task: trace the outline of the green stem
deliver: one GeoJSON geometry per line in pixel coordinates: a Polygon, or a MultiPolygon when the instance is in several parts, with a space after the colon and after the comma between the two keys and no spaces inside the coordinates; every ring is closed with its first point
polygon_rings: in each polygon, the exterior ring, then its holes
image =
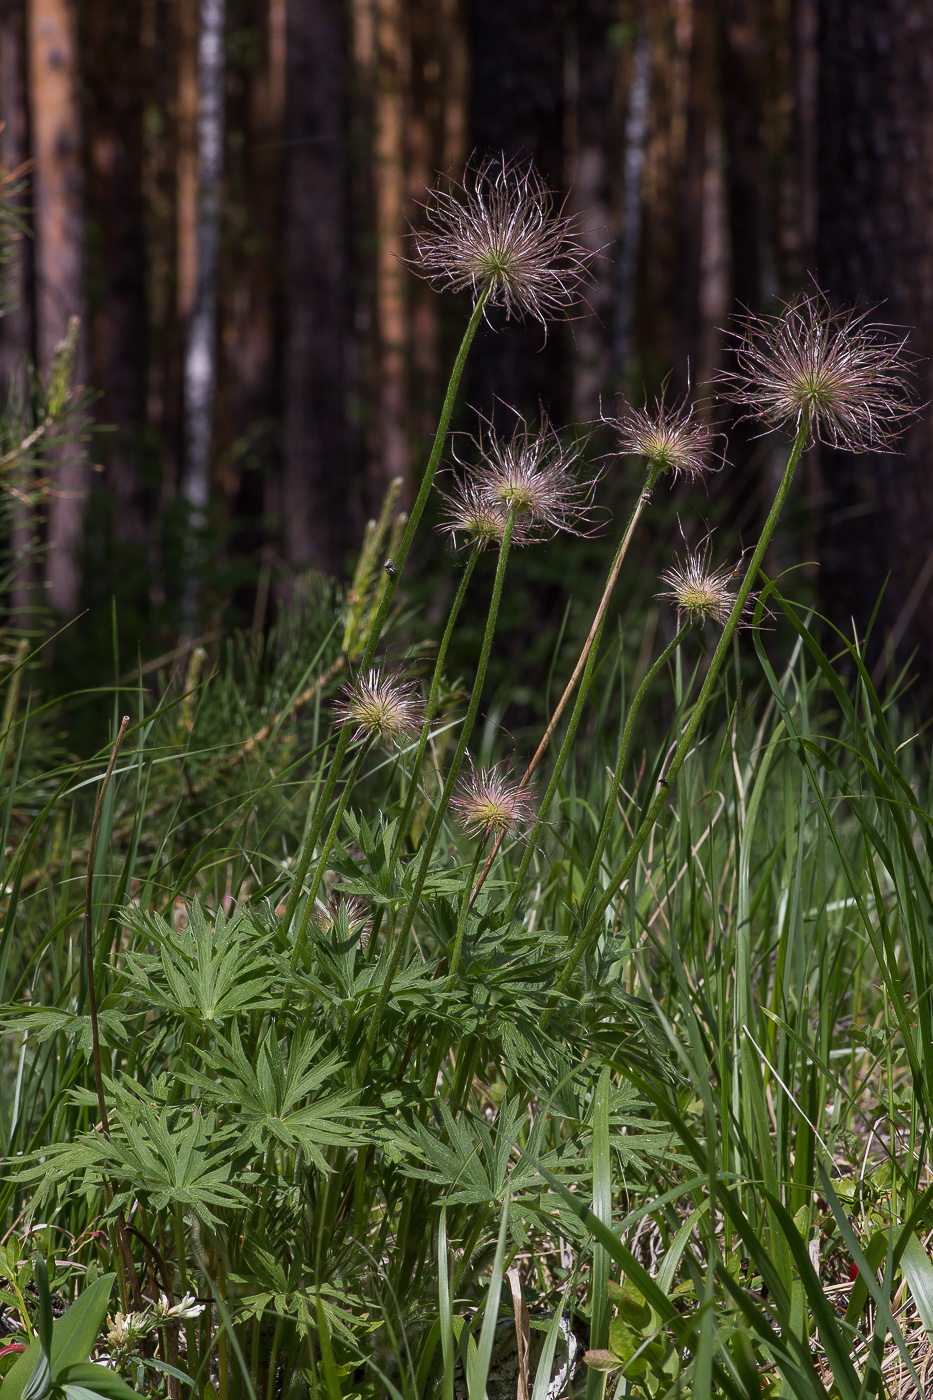
{"type": "Polygon", "coordinates": [[[447,983],[448,987],[452,986],[459,963],[465,929],[472,902],[470,893],[475,879],[483,847],[483,842],[479,840],[468,882],[465,887],[452,952],[450,957],[447,983]]]}
{"type": "Polygon", "coordinates": [[[340,798],[326,838],[321,853],[308,894],[306,905],[299,930],[295,940],[290,965],[290,972],[294,972],[297,965],[299,951],[303,943],[314,908],[314,903],[339,826],[367,755],[371,749],[373,740],[371,738],[362,743],[340,798]]]}
{"type": "Polygon", "coordinates": [[[480,1049],[480,1043],[477,1036],[469,1036],[460,1048],[460,1056],[448,1101],[454,1110],[459,1106],[466,1109],[469,1090],[475,1073],[477,1059],[480,1049]]]}
{"type": "MultiPolygon", "coordinates": [[[[179,1290],[182,1298],[188,1293],[188,1280],[186,1264],[186,1243],[183,1211],[180,1203],[176,1201],[173,1206],[173,1221],[175,1241],[175,1249],[179,1273],[179,1290]]],[[[190,1320],[186,1320],[184,1325],[187,1344],[187,1352],[189,1371],[195,1373],[200,1362],[200,1357],[195,1324],[190,1320]]]]}
{"type": "MultiPolygon", "coordinates": [[[[481,292],[465,332],[451,373],[432,448],[419,491],[397,550],[394,565],[372,624],[360,665],[363,673],[371,667],[382,631],[418,525],[425,508],[439,464],[465,363],[491,290],[490,283],[481,292]]],[[[350,740],[350,729],[345,725],[341,730],[323,790],[319,796],[311,826],[306,837],[282,920],[281,931],[287,938],[310,866],[314,850],[325,820],[327,810],[350,740]]]]}
{"type": "Polygon", "coordinates": [[[805,413],[790,452],[786,468],[754,553],[715,651],[691,716],[677,745],[666,775],[667,783],[661,786],[632,840],[624,858],[583,929],[556,985],[554,995],[559,996],[570,982],[592,936],[601,927],[605,912],[615,895],[625,882],[668,798],[670,788],[692,747],[696,733],[713,692],[721,668],[748,601],[766,550],[789,491],[809,434],[809,415],[805,413]]]}
{"type": "Polygon", "coordinates": [[[482,648],[467,713],[462,726],[460,737],[428,835],[419,853],[419,869],[414,889],[397,933],[395,943],[361,1056],[357,1065],[355,1084],[358,1089],[364,1082],[394,978],[410,931],[413,924],[429,869],[431,856],[436,845],[455,783],[459,774],[478,711],[484,682],[490,656],[505,577],[508,556],[515,523],[515,511],[510,508],[506,519],[482,648]]]}
{"type": "Polygon", "coordinates": [[[268,1374],[266,1400],[273,1400],[275,1392],[276,1371],[284,1323],[284,1315],[281,1311],[277,1317],[268,1363],[268,1374]]]}
{"type": "Polygon", "coordinates": [[[479,547],[474,547],[468,557],[438,651],[427,704],[424,723],[411,773],[406,800],[392,854],[391,865],[395,866],[417,793],[422,765],[430,731],[430,724],[436,711],[444,664],[454,629],[479,553],[479,547]]]}
{"type": "Polygon", "coordinates": [[[610,787],[609,799],[603,817],[597,843],[579,901],[579,907],[583,910],[597,880],[607,840],[622,774],[629,755],[635,722],[643,699],[654,680],[692,628],[692,623],[688,623],[680,630],[647,672],[630,706],[610,787]]]}
{"type": "MultiPolygon", "coordinates": [[[[581,689],[571,718],[569,730],[558,756],[556,773],[539,808],[538,817],[527,843],[509,912],[510,918],[518,899],[522,884],[535,848],[535,844],[566,759],[569,754],[590,683],[599,647],[605,616],[621,567],[640,517],[648,503],[661,471],[656,468],[649,468],[645,484],[633,508],[614,558],[587,638],[569,681],[519,786],[525,788],[546,751],[557,725],[582,673],[581,689]]],[[[473,889],[470,904],[474,903],[487,877],[502,843],[504,833],[500,833],[473,889]]]]}

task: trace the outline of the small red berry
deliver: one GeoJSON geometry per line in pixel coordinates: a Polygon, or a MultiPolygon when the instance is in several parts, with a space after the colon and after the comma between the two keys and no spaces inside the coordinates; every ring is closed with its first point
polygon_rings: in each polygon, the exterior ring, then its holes
{"type": "Polygon", "coordinates": [[[852,1282],[857,1278],[859,1271],[858,1263],[852,1262],[849,1273],[850,1279],[852,1282]]]}

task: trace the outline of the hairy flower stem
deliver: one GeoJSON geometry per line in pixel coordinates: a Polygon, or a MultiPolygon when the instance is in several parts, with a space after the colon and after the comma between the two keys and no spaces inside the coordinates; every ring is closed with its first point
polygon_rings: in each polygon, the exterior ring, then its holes
{"type": "Polygon", "coordinates": [[[410,931],[413,924],[429,869],[430,862],[463,761],[478,711],[484,682],[492,647],[497,617],[505,578],[508,555],[515,524],[515,510],[509,509],[506,519],[483,642],[470,700],[458,743],[429,832],[419,853],[419,869],[414,889],[395,937],[395,943],[361,1056],[356,1067],[355,1084],[358,1089],[364,1082],[394,978],[410,931]]]}
{"type": "MultiPolygon", "coordinates": [[[[519,868],[513,880],[513,890],[506,913],[506,922],[513,917],[520,899],[525,877],[536,848],[537,839],[542,829],[568,759],[573,750],[577,730],[586,702],[597,658],[607,608],[618,573],[638,521],[650,498],[651,492],[660,472],[652,470],[633,510],[628,525],[613,562],[594,621],[573,675],[526,773],[523,783],[529,778],[558,722],[561,713],[582,670],[580,686],[564,738],[558,753],[550,780],[539,807],[535,823],[529,835],[519,868]]],[[[485,875],[485,868],[474,890],[474,899],[485,875]]]]}
{"type": "MultiPolygon", "coordinates": [[[[667,784],[661,786],[634,836],[624,857],[579,936],[555,988],[554,997],[559,996],[569,984],[583,955],[594,936],[601,929],[608,906],[625,881],[668,799],[671,788],[691,748],[702,718],[713,692],[720,671],[746,606],[767,548],[789,491],[809,434],[809,412],[804,412],[780,485],[750,563],[720,638],[690,718],[677,745],[666,774],[667,784]]],[[[547,1026],[553,1006],[543,1016],[542,1026],[547,1026]]]]}
{"type": "Polygon", "coordinates": [[[583,911],[596,882],[607,840],[616,799],[625,766],[628,760],[635,723],[641,704],[652,683],[690,631],[693,623],[687,623],[680,630],[647,672],[630,706],[622,736],[616,766],[611,779],[609,797],[602,820],[596,847],[591,860],[583,890],[579,898],[579,908],[583,911]]]}
{"type": "Polygon", "coordinates": [[[300,927],[295,939],[290,964],[290,972],[294,973],[297,963],[299,952],[303,944],[314,909],[314,904],[338,830],[351,795],[358,780],[364,762],[372,746],[373,740],[369,739],[362,743],[342,792],[320,855],[308,893],[306,904],[300,927]]]}
{"type": "Polygon", "coordinates": [[[403,813],[401,818],[392,853],[391,866],[395,867],[418,790],[421,770],[430,732],[430,725],[436,711],[444,664],[457,619],[480,551],[478,547],[474,547],[468,556],[457,591],[451,607],[446,627],[437,654],[421,735],[413,764],[403,813]]]}
{"type": "MultiPolygon", "coordinates": [[[[660,469],[650,468],[642,491],[634,507],[609,572],[602,596],[585,643],[571,676],[549,722],[546,730],[519,784],[520,791],[526,788],[547,749],[556,728],[591,655],[596,656],[605,615],[622,565],[639,519],[649,501],[657,480],[663,473],[660,469]]],[[[472,891],[469,903],[472,907],[492,867],[505,835],[503,830],[497,834],[489,855],[472,891]]],[[[528,842],[519,888],[534,848],[533,844],[546,810],[543,802],[537,823],[528,842]]],[[[592,672],[591,666],[580,694],[584,699],[592,672]]]]}
{"type": "MultiPolygon", "coordinates": [[[[382,631],[417,528],[426,505],[438,469],[465,363],[491,291],[491,282],[480,293],[457,354],[448,384],[431,452],[416,499],[394,558],[394,572],[390,574],[371,627],[359,668],[364,673],[371,667],[382,631]]],[[[320,793],[305,841],[281,923],[281,933],[287,937],[313,857],[314,849],[325,821],[328,806],[339,776],[351,736],[349,726],[344,726],[341,730],[323,789],[320,793]]]]}
{"type": "Polygon", "coordinates": [[[483,843],[481,839],[477,844],[477,848],[469,878],[461,904],[461,908],[451,954],[449,960],[448,987],[452,986],[459,964],[464,934],[468,916],[472,903],[469,893],[475,878],[482,852],[483,843]]]}

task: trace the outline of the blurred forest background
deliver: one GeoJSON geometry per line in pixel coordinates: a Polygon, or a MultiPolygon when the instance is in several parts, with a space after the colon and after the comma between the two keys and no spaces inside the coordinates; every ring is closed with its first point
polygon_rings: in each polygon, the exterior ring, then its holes
{"type": "MultiPolygon", "coordinates": [[[[426,458],[447,372],[467,314],[463,299],[438,297],[404,265],[408,233],[438,172],[460,173],[471,153],[532,159],[559,200],[586,214],[587,237],[601,250],[587,308],[545,340],[538,325],[484,328],[469,368],[465,403],[488,414],[497,398],[533,417],[542,406],[556,425],[594,421],[621,391],[638,404],[671,374],[670,393],[701,387],[724,357],[724,327],[738,304],[763,312],[818,280],[834,303],[882,304],[879,319],[912,327],[920,400],[929,399],[933,339],[933,8],[923,0],[0,0],[0,135],[6,192],[27,228],[6,273],[19,308],[0,323],[0,385],[21,392],[24,353],[45,373],[72,314],[82,317],[77,376],[89,389],[87,454],[62,451],[37,467],[57,482],[39,519],[24,491],[8,539],[20,564],[5,606],[7,626],[29,626],[38,605],[64,620],[89,607],[70,653],[93,657],[109,631],[113,595],[130,653],[170,648],[189,626],[265,625],[303,570],[346,578],[368,516],[377,513],[391,478],[403,478],[403,503],[426,458]],[[26,547],[38,530],[48,547],[32,562],[26,547]]],[[[921,413],[896,457],[814,451],[772,561],[772,572],[799,562],[819,604],[840,626],[865,628],[887,574],[891,577],[876,626],[881,662],[895,654],[930,681],[933,649],[931,416],[921,413]]],[[[712,479],[699,511],[747,542],[772,493],[781,446],[732,424],[728,467],[712,479]]],[[[566,604],[567,555],[530,573],[524,626],[544,632],[566,604]]],[[[607,541],[581,544],[568,581],[582,595],[595,588],[607,541]]],[[[610,505],[632,498],[635,479],[613,467],[601,497],[610,505]]],[[[425,541],[417,567],[429,598],[433,547],[425,541]]]]}

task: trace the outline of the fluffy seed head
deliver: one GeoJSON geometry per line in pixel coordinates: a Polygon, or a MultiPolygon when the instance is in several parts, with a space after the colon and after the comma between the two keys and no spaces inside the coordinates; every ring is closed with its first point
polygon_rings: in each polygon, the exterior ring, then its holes
{"type": "Polygon", "coordinates": [[[729,586],[737,572],[727,567],[712,569],[709,560],[708,546],[703,552],[690,553],[661,575],[661,580],[669,588],[658,597],[673,599],[679,611],[686,614],[691,622],[705,622],[709,617],[722,626],[728,619],[736,598],[729,586]]]}
{"type": "MultiPolygon", "coordinates": [[[[468,477],[458,482],[450,492],[442,494],[442,506],[443,518],[439,528],[450,536],[454,546],[458,548],[458,536],[463,536],[465,544],[474,544],[482,548],[489,544],[497,544],[502,540],[506,519],[506,511],[502,504],[488,498],[475,480],[468,477]]],[[[519,543],[522,539],[516,540],[516,532],[513,528],[512,543],[519,543]]]]}
{"type": "Polygon", "coordinates": [[[530,315],[542,324],[576,300],[578,288],[587,278],[592,252],[577,237],[580,220],[557,209],[552,195],[541,182],[532,164],[522,167],[502,157],[468,166],[462,184],[450,181],[448,187],[431,191],[425,206],[428,229],[414,232],[415,255],[410,261],[415,270],[437,288],[459,291],[470,287],[475,301],[486,287],[491,288],[488,305],[503,307],[508,317],[530,315]]]}
{"type": "Polygon", "coordinates": [[[641,411],[626,405],[618,419],[603,419],[618,432],[619,452],[624,455],[637,455],[645,458],[654,469],[693,479],[699,477],[705,470],[714,435],[702,422],[696,419],[694,406],[683,403],[672,406],[665,404],[663,397],[656,399],[652,409],[648,404],[641,411]]]}
{"type": "Polygon", "coordinates": [[[504,764],[499,763],[487,768],[474,769],[461,779],[451,802],[463,827],[472,835],[485,838],[491,835],[507,834],[528,823],[534,816],[534,794],[511,779],[511,773],[504,764]]]}
{"type": "Polygon", "coordinates": [[[482,501],[503,513],[514,511],[517,544],[548,537],[560,530],[573,534],[584,533],[581,527],[589,520],[594,480],[578,478],[572,470],[580,454],[576,447],[566,448],[545,418],[539,430],[532,430],[520,419],[510,438],[500,438],[490,423],[485,435],[477,440],[481,461],[469,471],[471,484],[482,501]]]}
{"type": "Polygon", "coordinates": [[[347,928],[351,938],[358,935],[362,948],[366,949],[372,928],[372,916],[365,903],[357,897],[334,894],[328,899],[326,907],[316,907],[315,912],[315,920],[320,930],[328,935],[338,928],[342,913],[346,915],[347,928]]]}
{"type": "Polygon", "coordinates": [[[374,740],[390,747],[412,737],[419,732],[424,716],[424,709],[413,682],[386,675],[377,669],[373,669],[342,688],[342,700],[336,702],[335,711],[340,724],[353,723],[357,726],[353,738],[374,740]]]}
{"type": "Polygon", "coordinates": [[[915,413],[908,377],[912,361],[905,350],[905,339],[883,325],[866,323],[866,314],[849,310],[834,312],[820,291],[787,304],[778,316],[746,315],[732,334],[735,368],[721,371],[714,377],[725,400],[743,406],[768,426],[798,430],[805,416],[809,416],[809,440],[856,452],[890,450],[906,419],[915,413]]]}

